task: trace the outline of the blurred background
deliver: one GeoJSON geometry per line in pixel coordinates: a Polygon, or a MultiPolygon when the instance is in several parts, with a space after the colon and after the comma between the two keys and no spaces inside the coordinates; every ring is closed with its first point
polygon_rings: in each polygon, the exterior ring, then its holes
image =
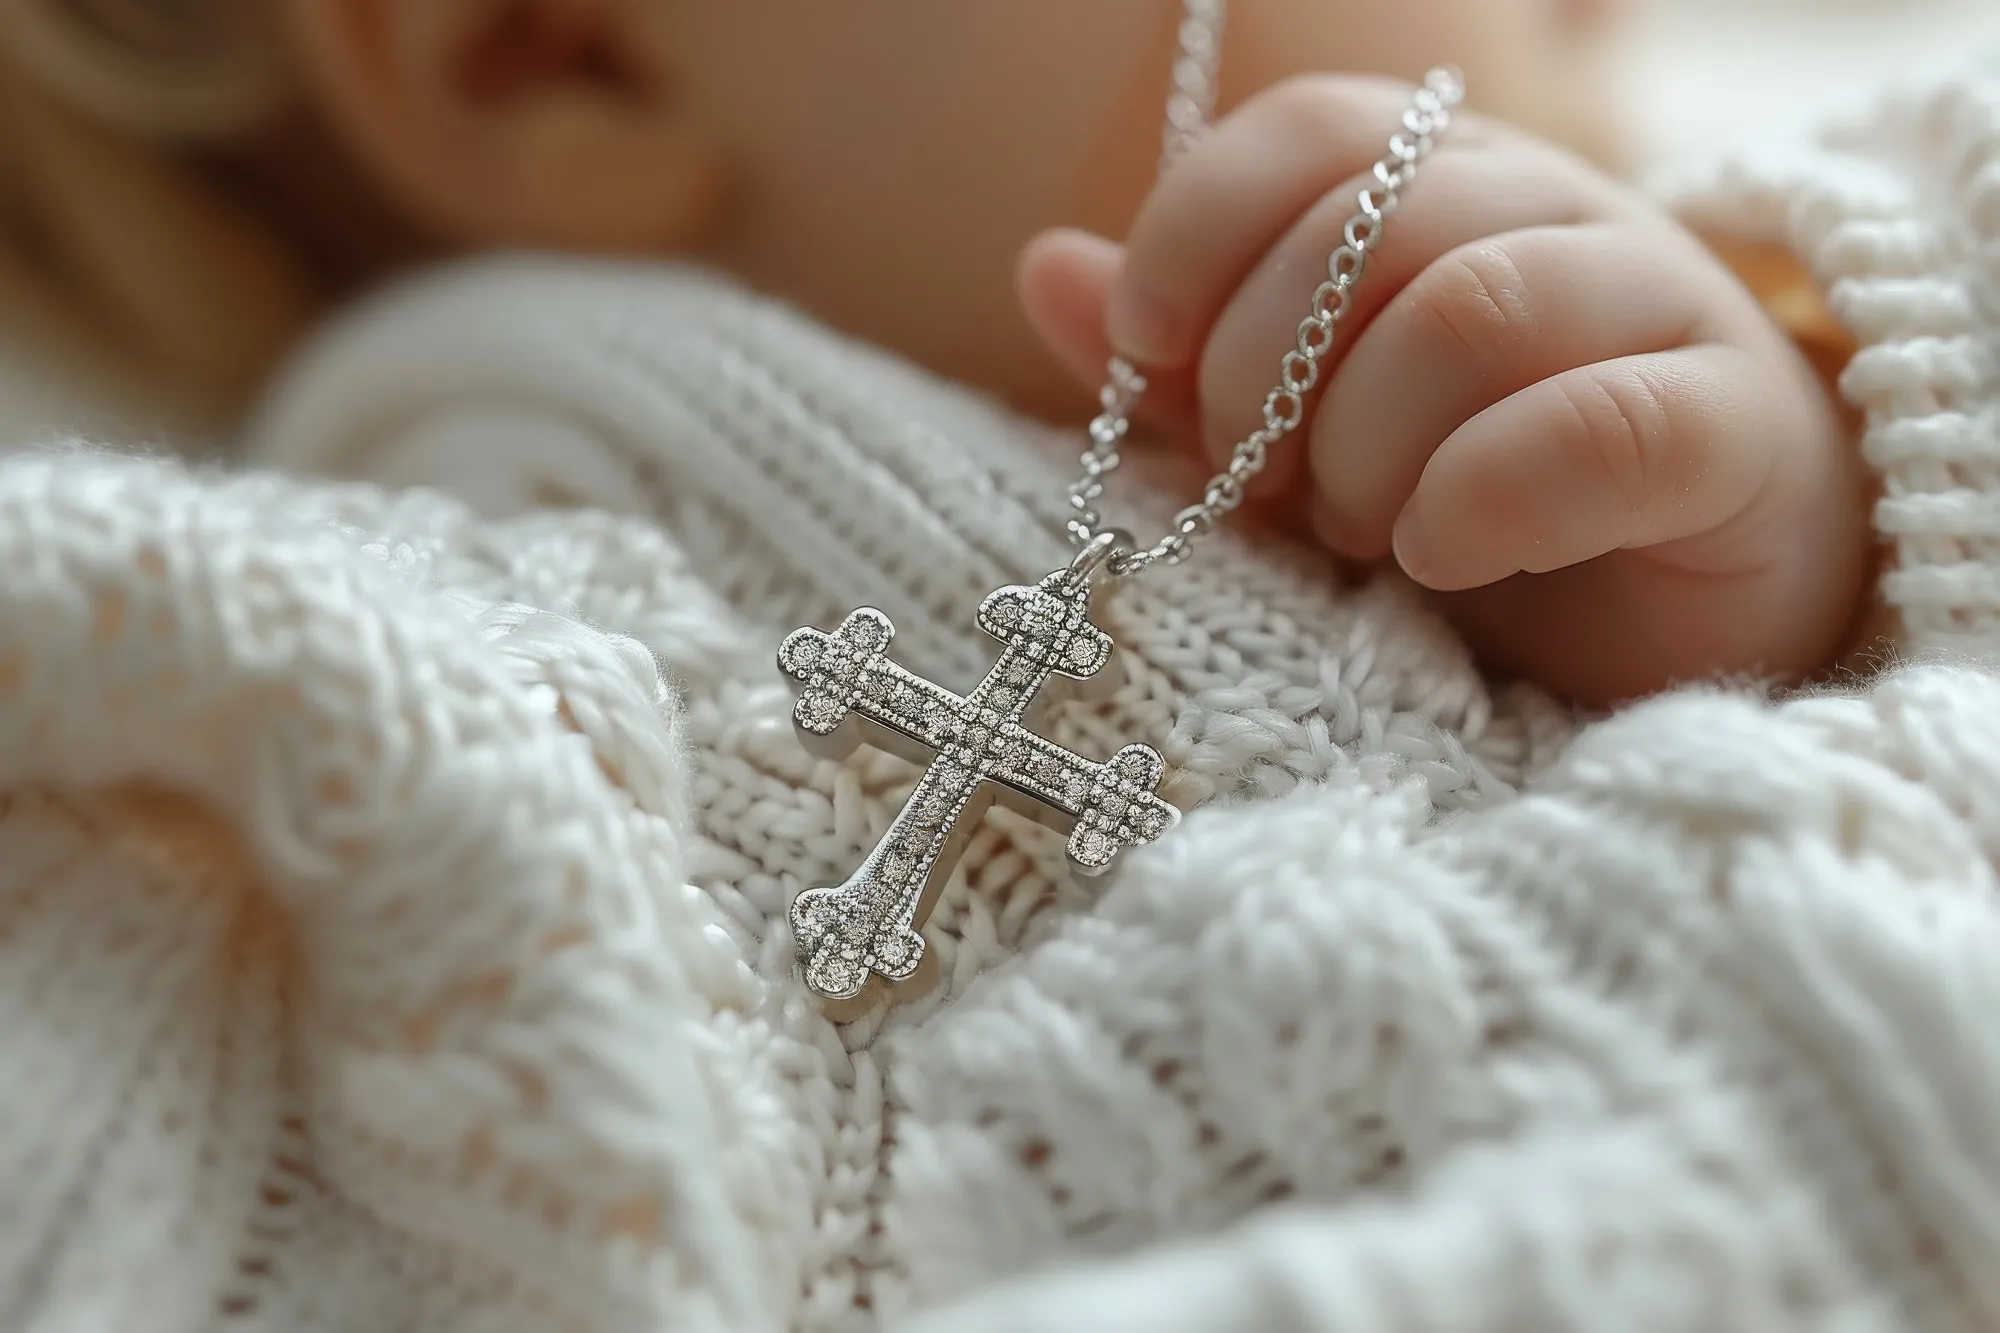
{"type": "Polygon", "coordinates": [[[1627,37],[1642,145],[1653,156],[1697,152],[1740,136],[1747,126],[1822,113],[1870,86],[1881,86],[1884,70],[1919,69],[1939,52],[2000,38],[2000,0],[1636,0],[1636,18],[1627,37]]]}
{"type": "MultiPolygon", "coordinates": [[[[1624,40],[1639,148],[1649,160],[1709,152],[1747,133],[1822,113],[1880,83],[1883,71],[1921,65],[1921,54],[2000,38],[2000,0],[1630,0],[1637,12],[1624,40]]],[[[187,433],[165,410],[116,391],[54,355],[23,332],[0,327],[0,450],[56,435],[77,434],[108,441],[160,441],[187,433]]]]}

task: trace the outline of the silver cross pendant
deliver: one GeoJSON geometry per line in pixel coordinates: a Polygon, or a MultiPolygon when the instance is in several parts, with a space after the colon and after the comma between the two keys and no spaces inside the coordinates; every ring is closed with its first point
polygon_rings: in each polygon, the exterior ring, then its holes
{"type": "Polygon", "coordinates": [[[1152,841],[1173,826],[1180,812],[1156,794],[1165,767],[1159,753],[1144,744],[1130,744],[1100,763],[1051,742],[1031,729],[1027,721],[1053,675],[1080,681],[1096,675],[1109,661],[1113,642],[1089,618],[1092,578],[1112,550],[1108,535],[1090,543],[1071,565],[1029,585],[1004,586],[986,597],[977,613],[977,625],[1004,644],[1000,657],[974,690],[961,696],[899,666],[886,656],[895,631],[887,615],[873,608],[856,609],[832,632],[803,627],[785,638],[778,655],[779,666],[797,685],[794,726],[814,752],[841,758],[864,740],[924,763],[927,769],[878,845],[844,884],[806,889],[789,910],[799,970],[807,987],[825,1002],[853,1002],[876,976],[890,984],[909,981],[923,961],[925,945],[919,929],[986,804],[995,798],[1068,832],[1067,853],[1076,871],[1102,875],[1127,848],[1152,841]]]}

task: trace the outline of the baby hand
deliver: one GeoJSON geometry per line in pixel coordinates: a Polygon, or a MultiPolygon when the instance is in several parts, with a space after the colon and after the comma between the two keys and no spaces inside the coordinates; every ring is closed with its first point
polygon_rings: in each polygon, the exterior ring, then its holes
{"type": "MultiPolygon", "coordinates": [[[[1588,702],[1611,701],[1717,672],[1797,679],[1829,661],[1863,598],[1869,542],[1859,464],[1838,410],[1809,365],[1749,292],[1697,240],[1645,200],[1562,149],[1462,111],[1407,187],[1348,303],[1305,418],[1252,493],[1298,513],[1333,552],[1361,561],[1393,559],[1433,591],[1486,659],[1588,702]]],[[[1114,351],[1148,375],[1152,419],[1197,430],[1213,462],[1261,422],[1261,406],[1410,90],[1382,80],[1326,76],[1279,85],[1230,114],[1153,189],[1123,247],[1075,231],[1048,233],[1028,248],[1020,277],[1030,317],[1065,364],[1094,387],[1114,351]]]]}

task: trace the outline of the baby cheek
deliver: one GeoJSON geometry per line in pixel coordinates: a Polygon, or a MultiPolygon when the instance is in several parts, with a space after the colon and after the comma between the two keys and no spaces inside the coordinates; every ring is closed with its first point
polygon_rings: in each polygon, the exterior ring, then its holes
{"type": "Polygon", "coordinates": [[[1628,11],[1626,0],[1551,0],[1557,19],[1565,29],[1574,33],[1589,34],[1611,26],[1628,11]]]}

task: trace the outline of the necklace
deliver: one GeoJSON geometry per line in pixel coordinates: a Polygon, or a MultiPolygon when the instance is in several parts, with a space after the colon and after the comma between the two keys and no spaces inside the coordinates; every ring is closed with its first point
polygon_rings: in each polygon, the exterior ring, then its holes
{"type": "MultiPolygon", "coordinates": [[[[1247,483],[1264,469],[1269,449],[1299,425],[1340,318],[1390,215],[1463,93],[1457,72],[1441,68],[1426,76],[1358,201],[1265,403],[1262,424],[1236,445],[1226,466],[1154,545],[1142,546],[1104,522],[1098,507],[1147,384],[1135,367],[1114,358],[1069,497],[1072,562],[1032,583],[999,588],[980,603],[975,623],[1003,645],[998,660],[971,693],[957,695],[889,659],[894,626],[879,609],[857,608],[831,631],[802,627],[783,640],[777,663],[798,689],[793,721],[803,743],[816,752],[840,758],[864,740],[928,766],[880,842],[842,885],[805,889],[789,910],[800,976],[836,1019],[865,1009],[871,987],[911,982],[926,960],[921,925],[986,804],[996,799],[1068,832],[1067,853],[1075,871],[1102,875],[1126,849],[1158,839],[1177,822],[1180,812],[1157,794],[1165,763],[1155,748],[1136,742],[1097,762],[1051,742],[1029,727],[1029,718],[1054,680],[1085,681],[1101,672],[1114,649],[1110,637],[1089,618],[1094,595],[1109,583],[1187,559],[1195,543],[1242,503],[1247,483]]],[[[1226,0],[1186,0],[1163,135],[1162,173],[1205,130],[1213,112],[1226,0]]]]}

